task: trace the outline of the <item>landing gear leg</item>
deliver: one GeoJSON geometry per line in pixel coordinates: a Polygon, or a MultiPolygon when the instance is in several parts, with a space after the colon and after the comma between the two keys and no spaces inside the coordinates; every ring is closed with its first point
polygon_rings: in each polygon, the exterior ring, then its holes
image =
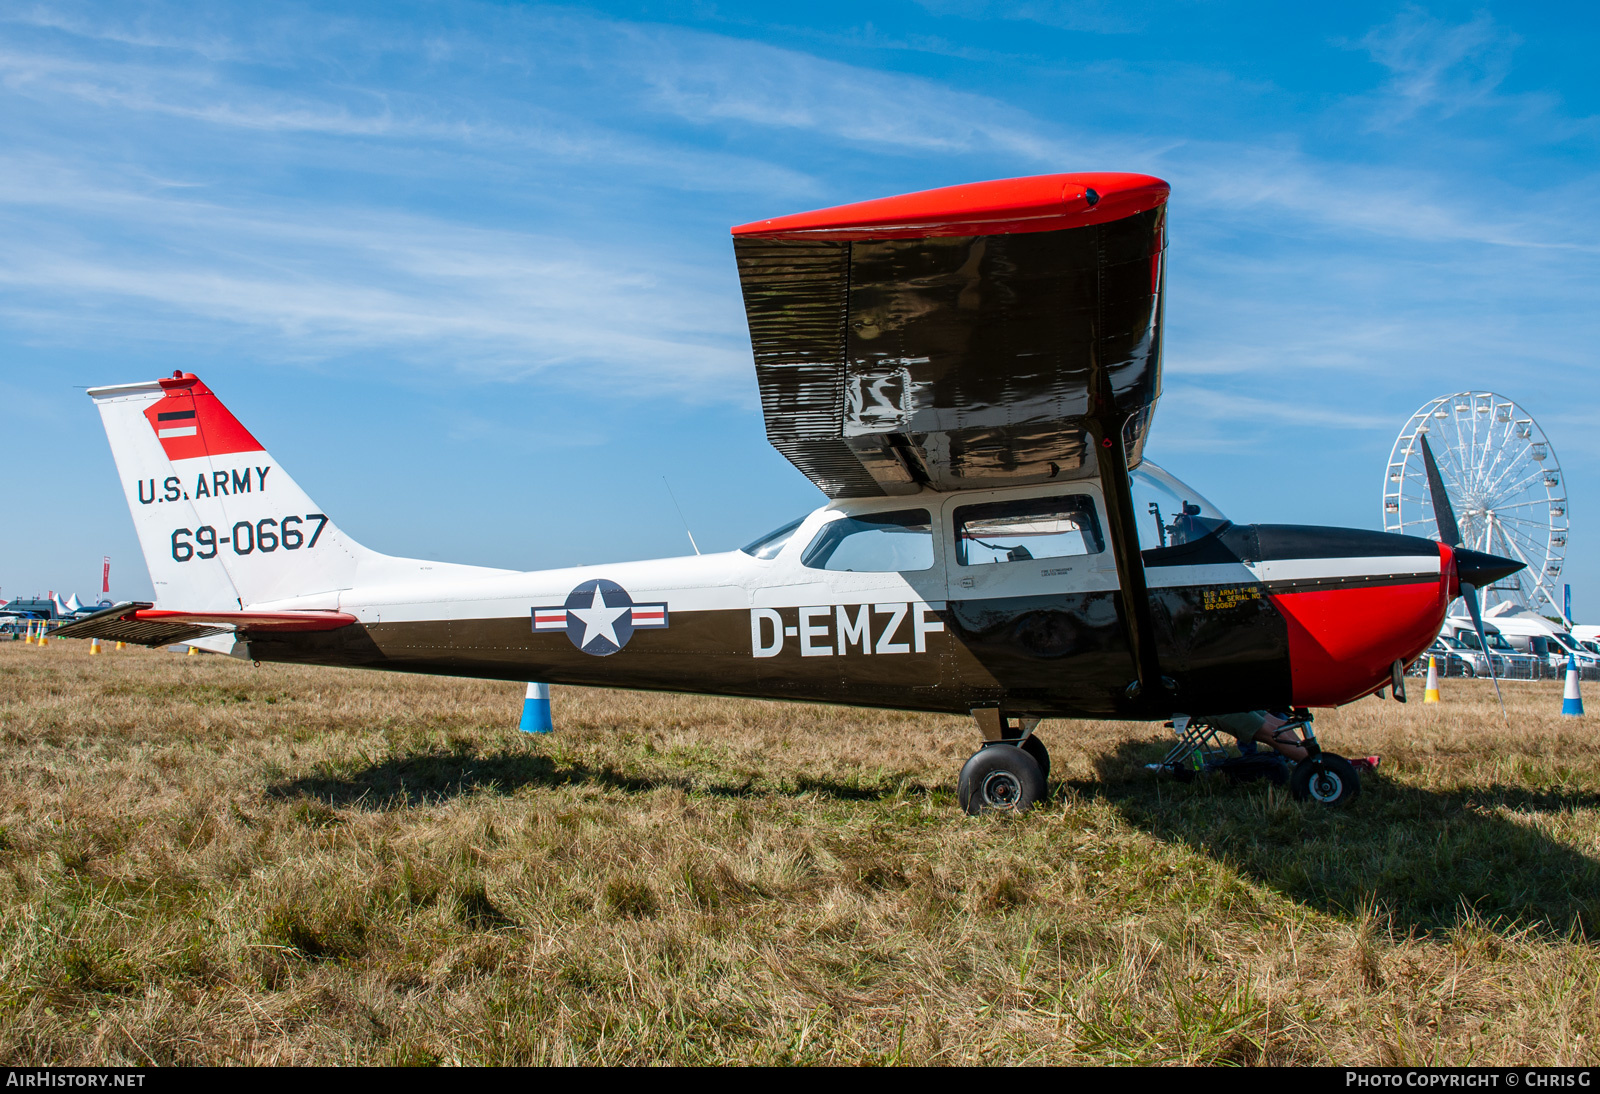
{"type": "Polygon", "coordinates": [[[1307,758],[1296,765],[1289,782],[1291,794],[1299,801],[1312,800],[1331,807],[1347,805],[1360,794],[1360,778],[1352,764],[1345,758],[1322,750],[1314,732],[1310,711],[1301,708],[1294,711],[1295,719],[1285,728],[1298,728],[1308,753],[1307,758]]]}
{"type": "Polygon", "coordinates": [[[973,815],[994,811],[1022,812],[1046,795],[1050,754],[1033,732],[1040,718],[1009,718],[1002,715],[998,707],[974,709],[973,713],[986,742],[964,765],[958,783],[958,799],[964,811],[973,815]]]}

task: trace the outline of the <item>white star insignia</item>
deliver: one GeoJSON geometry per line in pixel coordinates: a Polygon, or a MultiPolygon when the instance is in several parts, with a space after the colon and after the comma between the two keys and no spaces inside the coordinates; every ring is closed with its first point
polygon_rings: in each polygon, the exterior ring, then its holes
{"type": "Polygon", "coordinates": [[[593,598],[588,608],[568,608],[569,613],[577,617],[585,626],[583,640],[578,644],[581,649],[587,647],[595,637],[604,637],[619,649],[621,645],[615,631],[615,621],[630,610],[628,606],[610,607],[604,603],[600,587],[597,585],[593,591],[593,598]]]}

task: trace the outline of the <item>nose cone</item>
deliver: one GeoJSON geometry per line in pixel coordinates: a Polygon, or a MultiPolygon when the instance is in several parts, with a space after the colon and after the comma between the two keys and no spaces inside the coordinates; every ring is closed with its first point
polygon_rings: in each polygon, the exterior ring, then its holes
{"type": "Polygon", "coordinates": [[[1526,563],[1458,547],[1453,552],[1458,581],[1480,588],[1524,569],[1526,563]]]}

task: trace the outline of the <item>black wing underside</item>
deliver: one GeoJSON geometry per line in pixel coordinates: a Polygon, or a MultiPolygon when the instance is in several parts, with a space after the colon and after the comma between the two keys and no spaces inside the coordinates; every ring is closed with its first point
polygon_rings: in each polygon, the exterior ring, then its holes
{"type": "Polygon", "coordinates": [[[738,238],[734,239],[769,441],[832,499],[1048,481],[1092,471],[1090,421],[1125,421],[1123,439],[1129,467],[1138,464],[1160,385],[1165,205],[1106,223],[1026,233],[869,240],[738,238]]]}

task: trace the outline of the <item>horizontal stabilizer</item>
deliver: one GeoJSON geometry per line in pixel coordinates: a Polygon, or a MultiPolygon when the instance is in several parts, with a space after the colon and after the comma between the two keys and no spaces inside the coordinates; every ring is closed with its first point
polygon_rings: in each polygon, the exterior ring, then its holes
{"type": "Polygon", "coordinates": [[[71,623],[53,632],[53,636],[68,638],[95,638],[154,647],[232,631],[241,634],[330,631],[357,622],[353,615],[336,611],[228,612],[189,612],[154,608],[149,602],[125,602],[71,623]]]}

